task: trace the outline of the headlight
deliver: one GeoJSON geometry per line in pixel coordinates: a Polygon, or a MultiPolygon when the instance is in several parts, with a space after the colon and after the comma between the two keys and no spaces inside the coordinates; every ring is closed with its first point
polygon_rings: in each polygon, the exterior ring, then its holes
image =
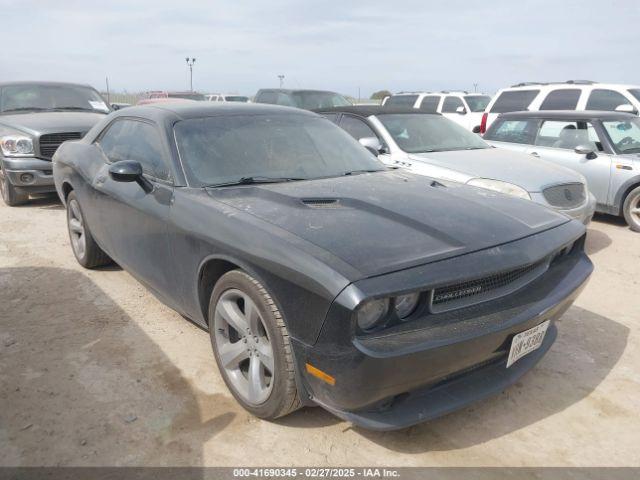
{"type": "Polygon", "coordinates": [[[525,199],[531,200],[529,193],[521,187],[510,183],[497,180],[481,178],[475,178],[468,181],[466,184],[482,188],[525,199]]]}
{"type": "Polygon", "coordinates": [[[371,300],[366,302],[361,306],[359,308],[357,312],[357,322],[359,327],[363,330],[369,330],[376,326],[387,314],[389,306],[389,299],[379,299],[377,300],[371,300]]]}
{"type": "Polygon", "coordinates": [[[10,157],[31,156],[34,154],[33,142],[30,137],[22,136],[6,136],[0,138],[0,147],[4,156],[10,157]]]}
{"type": "Polygon", "coordinates": [[[399,318],[403,320],[413,313],[417,305],[420,295],[418,292],[409,294],[395,297],[395,309],[397,314],[399,318]]]}

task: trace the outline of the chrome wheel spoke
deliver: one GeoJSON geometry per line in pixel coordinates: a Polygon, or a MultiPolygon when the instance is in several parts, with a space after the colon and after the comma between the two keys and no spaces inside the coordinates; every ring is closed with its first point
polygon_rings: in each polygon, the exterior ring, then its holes
{"type": "Polygon", "coordinates": [[[259,403],[264,394],[264,390],[266,389],[266,384],[263,369],[260,361],[257,356],[252,356],[250,360],[247,382],[248,380],[248,400],[253,403],[259,403]]]}
{"type": "Polygon", "coordinates": [[[247,333],[248,324],[244,315],[241,311],[236,302],[232,300],[225,300],[219,302],[216,308],[216,312],[223,318],[225,322],[242,335],[246,335],[247,333]]]}
{"type": "Polygon", "coordinates": [[[73,218],[69,220],[69,227],[71,231],[80,235],[83,234],[83,227],[81,223],[78,219],[74,218],[73,218]]]}
{"type": "Polygon", "coordinates": [[[221,361],[225,368],[230,369],[236,369],[240,368],[240,363],[249,357],[246,345],[241,341],[233,343],[229,342],[222,345],[222,346],[219,350],[219,354],[221,361]]]}
{"type": "Polygon", "coordinates": [[[266,337],[261,337],[256,345],[259,360],[270,373],[274,373],[274,362],[273,353],[271,345],[266,337]]]}

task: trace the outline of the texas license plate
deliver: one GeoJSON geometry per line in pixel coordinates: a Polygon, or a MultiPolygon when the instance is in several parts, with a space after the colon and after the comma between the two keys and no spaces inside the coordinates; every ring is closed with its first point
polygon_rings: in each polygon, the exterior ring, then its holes
{"type": "Polygon", "coordinates": [[[522,332],[514,336],[512,342],[506,367],[508,368],[518,360],[531,352],[536,350],[542,345],[544,337],[550,322],[549,320],[548,320],[528,330],[522,332]]]}

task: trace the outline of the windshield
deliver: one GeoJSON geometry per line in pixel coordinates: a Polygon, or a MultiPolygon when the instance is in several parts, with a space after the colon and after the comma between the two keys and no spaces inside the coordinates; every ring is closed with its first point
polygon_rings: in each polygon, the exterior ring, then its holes
{"type": "Polygon", "coordinates": [[[244,96],[226,96],[225,99],[226,101],[231,102],[241,102],[245,103],[249,101],[248,97],[244,96]]]}
{"type": "Polygon", "coordinates": [[[634,118],[629,120],[601,121],[610,138],[615,150],[619,154],[631,154],[640,153],[640,119],[634,118]]]}
{"type": "Polygon", "coordinates": [[[482,112],[485,110],[491,99],[491,96],[475,95],[469,95],[464,97],[468,105],[471,112],[482,112]]]}
{"type": "Polygon", "coordinates": [[[18,85],[10,85],[2,87],[0,91],[0,112],[31,111],[50,111],[69,110],[90,111],[104,113],[109,113],[109,108],[97,91],[89,87],[72,85],[20,84],[18,85]]]}
{"type": "Polygon", "coordinates": [[[198,101],[202,101],[206,100],[206,98],[204,94],[196,93],[187,92],[183,93],[168,93],[168,97],[171,98],[177,98],[194,100],[198,101]]]}
{"type": "Polygon", "coordinates": [[[399,147],[407,153],[416,153],[491,148],[480,137],[455,123],[439,115],[419,114],[385,114],[377,116],[399,147]]]}
{"type": "Polygon", "coordinates": [[[334,107],[347,106],[352,105],[346,98],[339,94],[330,92],[300,91],[302,92],[292,92],[291,96],[296,107],[309,110],[316,109],[334,107]]]}
{"type": "Polygon", "coordinates": [[[305,179],[339,176],[355,171],[381,171],[387,168],[345,132],[324,118],[302,115],[274,114],[270,115],[245,115],[221,116],[182,120],[175,125],[175,136],[181,160],[191,184],[202,186],[235,182],[251,177],[284,179],[288,178],[305,179]]]}

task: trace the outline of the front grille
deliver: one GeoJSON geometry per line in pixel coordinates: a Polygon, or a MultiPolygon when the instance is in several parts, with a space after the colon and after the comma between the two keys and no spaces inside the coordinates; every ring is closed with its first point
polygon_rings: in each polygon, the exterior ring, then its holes
{"type": "Polygon", "coordinates": [[[439,313],[457,308],[461,308],[509,294],[525,285],[546,271],[550,260],[546,258],[537,262],[507,271],[476,279],[442,287],[434,289],[431,295],[430,308],[433,313],[439,313]]]}
{"type": "Polygon", "coordinates": [[[51,158],[62,143],[68,140],[74,140],[82,138],[84,134],[83,132],[64,132],[60,133],[46,134],[41,136],[39,140],[40,156],[47,158],[51,158]]]}
{"type": "Polygon", "coordinates": [[[572,183],[568,184],[556,185],[543,190],[543,194],[548,203],[554,207],[567,209],[577,207],[583,204],[586,199],[586,190],[584,185],[580,183],[572,183]]]}

